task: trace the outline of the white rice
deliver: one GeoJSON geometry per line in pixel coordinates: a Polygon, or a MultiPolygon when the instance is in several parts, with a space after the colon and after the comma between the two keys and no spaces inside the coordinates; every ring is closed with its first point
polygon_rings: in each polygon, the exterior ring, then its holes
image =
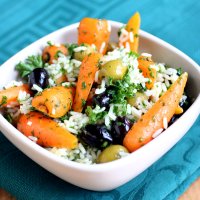
{"type": "Polygon", "coordinates": [[[85,46],[80,46],[73,49],[74,52],[78,52],[87,50],[87,47],[85,46]]]}
{"type": "Polygon", "coordinates": [[[29,96],[31,95],[29,94],[24,91],[20,91],[18,96],[18,100],[20,104],[20,113],[25,114],[29,113],[30,112],[32,107],[31,103],[33,98],[29,96]]]}
{"type": "Polygon", "coordinates": [[[168,124],[167,117],[164,117],[163,120],[163,128],[166,129],[168,128],[168,124]]]}
{"type": "Polygon", "coordinates": [[[62,157],[66,159],[80,163],[87,164],[95,164],[95,162],[98,156],[101,152],[101,151],[95,148],[88,147],[84,147],[81,143],[79,143],[77,148],[73,149],[74,150],[70,150],[63,148],[59,148],[53,147],[55,148],[46,149],[60,157],[62,157]]]}
{"type": "Polygon", "coordinates": [[[152,138],[155,138],[160,135],[163,131],[163,129],[161,128],[157,130],[152,136],[152,138]]]}
{"type": "Polygon", "coordinates": [[[36,143],[38,139],[37,137],[32,136],[28,136],[28,138],[32,141],[36,143]]]}
{"type": "Polygon", "coordinates": [[[12,80],[11,82],[7,84],[4,88],[7,89],[13,87],[22,86],[23,85],[22,81],[18,81],[12,80]]]}
{"type": "Polygon", "coordinates": [[[38,92],[42,92],[44,90],[36,84],[33,84],[33,87],[30,89],[35,90],[38,92]]]}

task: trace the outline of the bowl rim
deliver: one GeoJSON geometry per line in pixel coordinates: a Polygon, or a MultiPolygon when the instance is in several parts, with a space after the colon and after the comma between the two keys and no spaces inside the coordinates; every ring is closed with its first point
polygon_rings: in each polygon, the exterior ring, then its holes
{"type": "MultiPolygon", "coordinates": [[[[200,93],[198,96],[186,112],[173,124],[169,127],[160,135],[149,143],[145,145],[139,149],[131,153],[127,156],[121,159],[106,163],[89,165],[89,164],[78,163],[70,160],[64,159],[48,151],[44,148],[36,144],[29,139],[25,136],[12,125],[0,114],[0,130],[3,132],[9,132],[15,140],[20,140],[20,142],[35,153],[36,155],[39,154],[44,157],[51,161],[61,165],[67,167],[87,172],[100,172],[105,170],[109,167],[111,169],[117,167],[115,166],[123,165],[123,161],[128,163],[132,158],[139,156],[149,148],[152,146],[168,134],[172,129],[173,131],[174,126],[180,124],[185,121],[188,114],[193,112],[198,106],[200,110],[200,93]]],[[[142,30],[138,33],[144,38],[153,40],[155,42],[160,43],[160,45],[164,46],[182,57],[192,64],[194,68],[198,71],[200,76],[200,68],[198,64],[188,56],[184,53],[168,43],[157,37],[153,35],[142,30]]],[[[48,34],[32,43],[18,52],[5,62],[4,62],[0,68],[1,72],[7,64],[7,63],[16,58],[15,57],[31,45],[36,45],[42,42],[45,38],[50,37],[54,34],[58,34],[62,32],[71,30],[78,27],[79,22],[62,28],[55,31],[49,34],[48,34]]],[[[120,27],[125,24],[119,22],[108,20],[112,27],[120,27]]],[[[16,147],[30,158],[36,162],[35,159],[23,151],[18,146],[16,147]]],[[[7,133],[2,133],[7,137],[7,133]]]]}

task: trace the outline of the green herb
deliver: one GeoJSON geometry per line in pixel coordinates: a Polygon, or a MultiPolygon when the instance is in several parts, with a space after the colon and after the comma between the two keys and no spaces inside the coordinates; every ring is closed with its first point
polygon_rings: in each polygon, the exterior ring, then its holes
{"type": "Polygon", "coordinates": [[[72,56],[74,52],[73,50],[78,47],[78,44],[70,44],[68,47],[69,56],[70,54],[72,56]]]}
{"type": "Polygon", "coordinates": [[[1,99],[0,107],[6,104],[7,102],[7,96],[2,96],[2,101],[1,99]]]}
{"type": "Polygon", "coordinates": [[[91,107],[92,106],[87,106],[86,111],[86,113],[89,118],[89,123],[91,124],[95,124],[100,120],[102,120],[107,113],[108,112],[104,111],[99,113],[94,113],[91,107]]]}
{"type": "Polygon", "coordinates": [[[36,68],[42,68],[43,66],[42,56],[40,55],[31,55],[33,56],[29,56],[24,62],[20,62],[16,65],[15,69],[19,71],[20,76],[23,78],[30,74],[30,72],[31,72],[36,68]]]}
{"type": "Polygon", "coordinates": [[[153,79],[154,77],[154,75],[151,67],[148,67],[148,70],[150,71],[150,75],[153,79]]]}
{"type": "Polygon", "coordinates": [[[138,34],[134,34],[134,38],[135,36],[136,38],[140,36],[138,34]]]}
{"type": "Polygon", "coordinates": [[[184,73],[183,72],[182,68],[175,69],[177,70],[177,75],[180,76],[184,73]]]}
{"type": "Polygon", "coordinates": [[[133,57],[131,56],[138,58],[139,56],[139,54],[135,52],[131,51],[130,51],[128,55],[130,56],[128,57],[133,57]]]}
{"type": "Polygon", "coordinates": [[[86,83],[84,82],[82,82],[82,89],[85,89],[86,87],[86,83]]]}
{"type": "Polygon", "coordinates": [[[8,113],[4,116],[8,122],[12,124],[13,122],[13,120],[10,114],[8,113]]]}
{"type": "Polygon", "coordinates": [[[112,96],[111,103],[120,104],[126,104],[127,102],[127,98],[133,97],[135,93],[133,92],[136,90],[141,92],[146,91],[146,87],[143,87],[142,84],[135,84],[131,83],[129,74],[127,73],[122,80],[118,80],[116,81],[109,77],[108,80],[109,85],[114,86],[116,86],[111,89],[113,90],[109,90],[108,93],[113,95],[112,96]]]}
{"type": "Polygon", "coordinates": [[[120,37],[122,29],[126,28],[125,27],[125,25],[121,27],[118,32],[118,37],[120,37]]]}
{"type": "Polygon", "coordinates": [[[108,141],[104,141],[102,145],[101,146],[102,148],[106,148],[109,144],[108,141]]]}
{"type": "Polygon", "coordinates": [[[55,59],[58,59],[59,55],[59,53],[62,53],[59,49],[54,56],[55,59]]]}
{"type": "Polygon", "coordinates": [[[81,99],[82,105],[83,108],[86,104],[86,100],[85,99],[81,99]]]}
{"type": "Polygon", "coordinates": [[[51,41],[47,41],[47,43],[49,46],[53,46],[52,42],[51,41]]]}
{"type": "Polygon", "coordinates": [[[67,114],[63,116],[58,119],[62,121],[60,122],[64,122],[64,121],[69,119],[69,116],[67,114]]]}

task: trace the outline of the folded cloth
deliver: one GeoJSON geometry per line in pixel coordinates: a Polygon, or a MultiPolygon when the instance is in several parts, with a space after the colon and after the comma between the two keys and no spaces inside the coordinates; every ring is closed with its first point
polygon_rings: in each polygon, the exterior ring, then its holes
{"type": "Polygon", "coordinates": [[[200,174],[199,144],[200,142],[200,116],[193,126],[183,139],[179,142],[164,156],[149,168],[137,177],[126,184],[114,190],[107,192],[95,192],[79,188],[68,183],[58,178],[42,168],[27,157],[15,147],[2,135],[0,135],[0,186],[12,194],[18,199],[23,200],[31,199],[36,200],[54,200],[67,199],[65,200],[74,199],[97,199],[120,199],[125,200],[129,199],[146,200],[175,199],[179,197],[185,190],[200,174]]]}
{"type": "MultiPolygon", "coordinates": [[[[200,18],[200,1],[189,1],[182,3],[182,0],[170,1],[158,1],[151,1],[147,0],[139,1],[123,1],[119,0],[113,1],[102,0],[92,1],[66,1],[62,0],[58,1],[50,0],[19,1],[15,0],[11,1],[1,0],[0,5],[1,9],[0,22],[0,64],[21,49],[42,36],[59,28],[78,21],[83,17],[87,16],[110,19],[123,22],[125,23],[132,14],[137,10],[141,13],[142,19],[142,28],[147,31],[169,42],[185,52],[194,59],[200,62],[199,51],[200,42],[197,40],[200,30],[200,26],[198,26],[198,20],[191,20],[200,18]]],[[[199,157],[200,149],[200,116],[184,138],[179,142],[164,156],[153,165],[137,177],[126,184],[116,189],[109,192],[94,192],[82,189],[63,181],[42,168],[27,157],[15,147],[0,133],[0,186],[12,194],[18,199],[22,200],[33,199],[39,200],[82,199],[129,199],[146,200],[175,199],[179,197],[185,190],[200,174],[200,161],[199,157]]]]}

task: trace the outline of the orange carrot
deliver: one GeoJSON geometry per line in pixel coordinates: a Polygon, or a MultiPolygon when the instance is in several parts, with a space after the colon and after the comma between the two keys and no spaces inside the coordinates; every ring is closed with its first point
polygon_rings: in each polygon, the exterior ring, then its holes
{"type": "Polygon", "coordinates": [[[96,19],[90,18],[85,18],[80,21],[80,22],[78,30],[78,44],[80,44],[84,43],[92,45],[93,43],[97,48],[97,49],[100,53],[105,54],[107,47],[110,35],[110,30],[109,25],[107,20],[96,19]]]}
{"type": "Polygon", "coordinates": [[[70,88],[66,88],[62,86],[57,86],[50,88],[46,89],[32,99],[32,105],[36,110],[40,111],[49,116],[53,118],[58,118],[63,116],[70,110],[72,103],[73,98],[72,95],[72,91],[70,88]]]}
{"type": "Polygon", "coordinates": [[[57,78],[55,82],[56,84],[57,85],[58,85],[64,82],[67,82],[68,79],[67,79],[66,75],[62,74],[59,78],[57,78]]]}
{"type": "Polygon", "coordinates": [[[11,103],[12,102],[17,102],[18,96],[20,91],[24,91],[30,94],[31,93],[27,84],[23,84],[23,85],[15,87],[13,87],[3,90],[0,91],[0,107],[6,106],[7,105],[11,103]]]}
{"type": "Polygon", "coordinates": [[[134,52],[138,52],[139,40],[139,33],[141,18],[140,20],[140,15],[137,11],[129,20],[125,28],[129,35],[128,36],[126,40],[124,41],[119,41],[119,46],[122,46],[127,47],[127,45],[130,46],[130,50],[132,50],[134,52]]]}
{"type": "Polygon", "coordinates": [[[29,112],[31,113],[21,115],[17,124],[17,129],[22,132],[25,136],[30,137],[30,136],[35,137],[36,141],[36,143],[44,147],[52,147],[65,148],[72,149],[76,147],[78,142],[77,137],[73,135],[64,128],[59,126],[56,122],[40,113],[36,112],[29,112]]]}
{"type": "Polygon", "coordinates": [[[142,70],[143,75],[145,78],[149,78],[150,80],[150,81],[146,83],[146,85],[147,89],[151,89],[154,85],[154,83],[156,80],[156,78],[157,74],[155,69],[153,67],[152,69],[150,65],[154,64],[155,63],[151,60],[149,60],[145,57],[142,56],[138,58],[138,63],[139,63],[138,67],[141,71],[142,70]]]}
{"type": "Polygon", "coordinates": [[[153,139],[152,137],[155,132],[158,131],[162,131],[162,130],[165,126],[165,122],[163,121],[169,122],[172,117],[173,116],[181,98],[184,91],[184,88],[186,84],[188,75],[187,73],[183,73],[178,79],[160,98],[140,119],[140,120],[135,123],[124,138],[123,145],[131,152],[133,152],[153,139]]]}
{"type": "Polygon", "coordinates": [[[81,112],[86,102],[91,89],[93,83],[95,78],[95,73],[97,72],[98,68],[98,64],[100,57],[101,59],[102,54],[97,53],[93,53],[85,57],[81,65],[76,88],[75,98],[73,104],[73,110],[77,112],[81,112]]]}
{"type": "Polygon", "coordinates": [[[62,54],[67,55],[68,53],[68,52],[67,48],[63,45],[58,46],[54,45],[50,45],[50,46],[45,47],[42,54],[42,58],[44,62],[49,62],[47,63],[52,64],[53,62],[53,60],[57,60],[58,58],[58,53],[64,53],[62,54]]]}

